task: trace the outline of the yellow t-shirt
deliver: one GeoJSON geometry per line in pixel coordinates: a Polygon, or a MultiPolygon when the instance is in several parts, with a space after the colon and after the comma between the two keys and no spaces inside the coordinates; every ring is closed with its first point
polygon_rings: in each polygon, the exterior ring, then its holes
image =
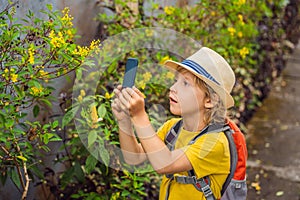
{"type": "MultiPolygon", "coordinates": [[[[222,186],[228,176],[230,169],[230,152],[227,138],[223,132],[205,134],[198,138],[194,144],[187,146],[188,144],[199,132],[190,132],[181,128],[178,138],[175,145],[175,149],[182,148],[192,165],[198,179],[199,178],[209,175],[211,183],[210,186],[215,197],[220,199],[222,186]]],[[[173,180],[171,181],[164,175],[161,183],[159,199],[161,200],[165,200],[166,193],[169,183],[170,185],[169,196],[169,200],[195,199],[200,200],[205,200],[204,194],[196,189],[193,184],[186,184],[178,183],[173,180]]],[[[166,135],[173,125],[181,119],[175,118],[166,122],[157,132],[158,136],[164,141],[166,135]]],[[[188,172],[182,172],[173,175],[188,175],[188,172]]]]}

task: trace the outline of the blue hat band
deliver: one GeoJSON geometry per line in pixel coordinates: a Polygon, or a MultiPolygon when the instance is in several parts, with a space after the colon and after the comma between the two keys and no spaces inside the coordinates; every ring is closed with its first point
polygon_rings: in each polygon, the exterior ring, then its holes
{"type": "Polygon", "coordinates": [[[219,85],[221,84],[217,82],[204,68],[197,63],[191,60],[183,60],[181,63],[189,67],[198,73],[202,75],[212,81],[219,85]]]}

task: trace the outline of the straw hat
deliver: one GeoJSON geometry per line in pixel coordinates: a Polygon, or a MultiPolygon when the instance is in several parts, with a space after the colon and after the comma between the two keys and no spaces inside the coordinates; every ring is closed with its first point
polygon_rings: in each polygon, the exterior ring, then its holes
{"type": "Polygon", "coordinates": [[[192,73],[196,76],[203,80],[208,85],[219,95],[227,109],[234,105],[234,100],[230,94],[235,83],[235,76],[233,70],[223,57],[213,50],[206,47],[202,47],[202,48],[192,55],[185,60],[180,63],[170,60],[168,60],[163,64],[169,68],[176,70],[178,66],[180,66],[192,73]]]}

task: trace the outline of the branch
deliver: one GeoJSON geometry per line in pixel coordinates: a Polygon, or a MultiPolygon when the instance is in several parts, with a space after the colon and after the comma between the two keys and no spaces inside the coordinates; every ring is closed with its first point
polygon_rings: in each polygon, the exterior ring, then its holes
{"type": "Polygon", "coordinates": [[[11,8],[20,2],[19,1],[19,0],[11,4],[6,6],[6,8],[2,11],[1,11],[0,15],[6,12],[11,8]]]}
{"type": "Polygon", "coordinates": [[[22,200],[25,200],[28,192],[30,180],[29,177],[27,170],[26,162],[22,161],[23,165],[24,174],[25,178],[26,184],[24,188],[22,196],[22,200]]]}
{"type": "Polygon", "coordinates": [[[20,167],[15,157],[12,157],[9,152],[5,147],[1,145],[1,148],[6,154],[8,157],[9,155],[10,159],[11,157],[17,169],[18,174],[23,190],[25,190],[25,186],[24,182],[20,168],[20,167]]]}

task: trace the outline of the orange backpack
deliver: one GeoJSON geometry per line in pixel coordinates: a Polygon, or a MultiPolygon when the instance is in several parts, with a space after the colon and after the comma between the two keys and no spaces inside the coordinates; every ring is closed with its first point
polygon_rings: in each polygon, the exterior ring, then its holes
{"type": "MultiPolygon", "coordinates": [[[[227,118],[225,125],[217,124],[208,126],[205,128],[195,137],[189,142],[189,145],[193,144],[199,137],[205,134],[220,132],[224,132],[228,140],[229,145],[230,149],[230,172],[222,188],[221,195],[221,200],[245,200],[247,195],[246,174],[247,148],[245,138],[243,134],[235,123],[231,120],[227,118]]],[[[215,198],[210,187],[210,181],[209,176],[203,177],[196,179],[195,173],[193,169],[188,172],[189,176],[176,176],[175,178],[173,174],[167,174],[166,176],[171,179],[177,182],[184,184],[193,184],[197,190],[203,192],[206,199],[209,200],[215,200],[215,198]]],[[[180,127],[182,126],[182,119],[173,126],[167,134],[165,138],[165,142],[167,146],[171,151],[174,150],[175,143],[179,134],[180,127]]],[[[169,192],[168,190],[166,195],[167,197],[169,192]]]]}

